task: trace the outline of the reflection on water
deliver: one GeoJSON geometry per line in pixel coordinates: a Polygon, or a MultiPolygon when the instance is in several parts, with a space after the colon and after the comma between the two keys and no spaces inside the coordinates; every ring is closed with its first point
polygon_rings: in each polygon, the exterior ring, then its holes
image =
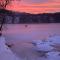
{"type": "Polygon", "coordinates": [[[54,24],[11,24],[7,25],[7,29],[3,32],[6,37],[11,40],[13,39],[14,40],[38,40],[44,38],[42,39],[46,39],[48,35],[49,36],[57,34],[60,34],[60,24],[56,24],[58,23],[54,24]]]}

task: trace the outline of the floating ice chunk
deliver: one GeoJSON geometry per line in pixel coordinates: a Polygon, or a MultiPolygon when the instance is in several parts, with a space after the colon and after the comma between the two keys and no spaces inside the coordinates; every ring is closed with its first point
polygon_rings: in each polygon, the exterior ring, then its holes
{"type": "Polygon", "coordinates": [[[54,48],[53,47],[46,43],[42,44],[37,44],[36,46],[36,50],[37,50],[40,51],[38,50],[43,51],[50,51],[54,48]]]}
{"type": "Polygon", "coordinates": [[[0,60],[22,60],[19,58],[14,54],[13,53],[5,44],[6,42],[4,37],[0,37],[0,60]]]}
{"type": "Polygon", "coordinates": [[[51,36],[53,37],[49,37],[48,40],[51,44],[53,44],[60,43],[60,36],[51,36]]]}
{"type": "Polygon", "coordinates": [[[36,50],[39,51],[52,51],[54,48],[52,45],[56,44],[54,45],[59,44],[60,44],[60,36],[51,36],[53,37],[49,37],[46,41],[39,40],[35,40],[33,41],[33,45],[34,45],[36,50]]]}
{"type": "Polygon", "coordinates": [[[45,42],[41,40],[37,41],[39,40],[37,40],[33,42],[36,50],[39,51],[50,51],[54,48],[51,46],[50,45],[46,40],[45,42]]]}
{"type": "Polygon", "coordinates": [[[35,46],[40,45],[45,43],[41,40],[34,40],[33,39],[32,44],[35,46]]]}

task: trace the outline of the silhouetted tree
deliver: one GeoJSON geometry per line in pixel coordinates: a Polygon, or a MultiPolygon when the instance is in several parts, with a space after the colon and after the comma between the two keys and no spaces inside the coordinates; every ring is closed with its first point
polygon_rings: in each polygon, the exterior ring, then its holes
{"type": "Polygon", "coordinates": [[[2,29],[4,23],[4,19],[6,11],[5,9],[8,4],[9,4],[11,0],[0,0],[0,17],[1,15],[0,20],[0,37],[2,34],[1,30],[2,32],[2,29]]]}
{"type": "MultiPolygon", "coordinates": [[[[8,5],[12,2],[10,1],[15,1],[13,0],[0,0],[0,37],[2,34],[2,28],[4,24],[5,20],[6,19],[4,19],[6,14],[9,14],[7,12],[9,11],[6,11],[7,4],[8,5]]],[[[19,1],[20,1],[21,0],[19,0],[19,1]]]]}

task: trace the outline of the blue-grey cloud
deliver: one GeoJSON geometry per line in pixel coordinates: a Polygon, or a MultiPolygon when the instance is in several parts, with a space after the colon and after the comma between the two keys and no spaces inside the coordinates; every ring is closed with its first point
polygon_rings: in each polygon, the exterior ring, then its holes
{"type": "Polygon", "coordinates": [[[44,3],[50,1],[48,0],[21,0],[22,2],[29,3],[44,3]]]}
{"type": "Polygon", "coordinates": [[[34,3],[39,3],[48,2],[48,0],[30,0],[27,2],[34,3]]]}

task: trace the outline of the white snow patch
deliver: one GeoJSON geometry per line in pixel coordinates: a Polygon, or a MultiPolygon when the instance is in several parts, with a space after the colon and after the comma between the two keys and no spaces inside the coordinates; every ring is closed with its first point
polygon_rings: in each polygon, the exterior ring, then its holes
{"type": "Polygon", "coordinates": [[[49,42],[48,44],[47,41],[43,42],[42,40],[37,40],[32,43],[35,47],[36,50],[39,51],[50,51],[54,48],[51,46],[50,46],[49,42]]]}
{"type": "Polygon", "coordinates": [[[49,37],[46,41],[40,40],[33,40],[32,43],[35,47],[38,52],[39,50],[42,51],[50,51],[54,49],[54,47],[52,45],[60,44],[60,36],[51,36],[53,37],[49,37]]]}
{"type": "Polygon", "coordinates": [[[5,38],[4,37],[0,37],[0,60],[22,60],[19,58],[14,54],[13,53],[5,44],[6,42],[5,43],[5,38]]]}

